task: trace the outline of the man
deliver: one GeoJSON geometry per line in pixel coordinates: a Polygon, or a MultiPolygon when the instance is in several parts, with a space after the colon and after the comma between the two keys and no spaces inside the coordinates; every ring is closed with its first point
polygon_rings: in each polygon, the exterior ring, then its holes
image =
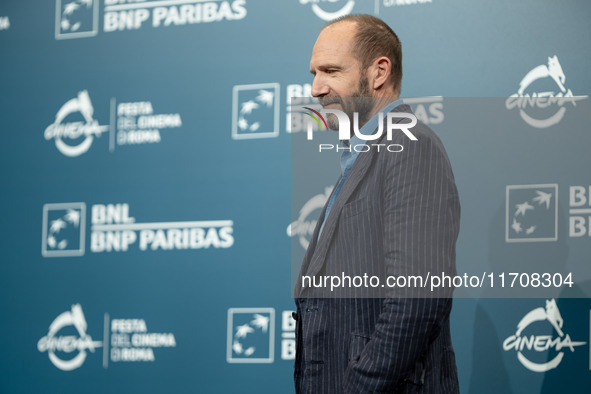
{"type": "MultiPolygon", "coordinates": [[[[455,275],[455,244],[459,228],[459,201],[451,167],[441,142],[428,127],[420,123],[409,131],[419,140],[413,141],[404,132],[393,133],[389,141],[384,131],[381,138],[367,143],[404,146],[401,152],[358,149],[349,151],[344,148],[365,142],[356,135],[345,141],[341,160],[342,174],[320,217],[304,259],[295,291],[297,310],[295,314],[297,349],[294,375],[297,393],[454,393],[459,392],[455,360],[450,333],[451,290],[430,294],[416,286],[398,288],[365,286],[330,291],[310,284],[309,277],[374,274],[384,281],[386,276],[401,277],[442,273],[455,275]]],[[[378,117],[378,111],[397,113],[397,122],[409,121],[399,113],[412,113],[398,98],[402,74],[400,42],[394,32],[380,19],[367,15],[349,15],[328,23],[322,30],[313,49],[310,67],[313,77],[312,93],[326,110],[340,110],[350,116],[352,125],[354,113],[359,112],[359,133],[366,135],[374,134],[381,120],[386,123],[386,116],[378,117]]],[[[331,113],[326,117],[332,129],[338,128],[337,118],[331,113]]]]}

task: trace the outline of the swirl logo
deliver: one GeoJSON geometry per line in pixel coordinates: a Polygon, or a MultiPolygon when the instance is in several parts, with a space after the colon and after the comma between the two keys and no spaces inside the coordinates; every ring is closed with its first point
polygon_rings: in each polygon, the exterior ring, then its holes
{"type": "Polygon", "coordinates": [[[557,305],[555,299],[550,300],[546,300],[545,308],[541,307],[536,308],[526,314],[517,325],[516,333],[506,338],[502,345],[505,351],[516,350],[518,361],[526,368],[534,372],[545,372],[558,367],[564,356],[566,348],[574,353],[576,346],[581,346],[587,343],[583,342],[572,341],[569,335],[563,332],[563,326],[564,322],[557,305]],[[546,322],[553,327],[558,336],[553,337],[550,335],[523,335],[526,330],[537,322],[546,322]],[[537,353],[545,353],[551,349],[554,349],[556,354],[552,357],[548,354],[549,361],[544,362],[539,362],[530,360],[537,353]],[[529,359],[526,354],[530,355],[529,359]]]}
{"type": "Polygon", "coordinates": [[[355,3],[353,0],[349,0],[345,2],[346,3],[340,7],[342,8],[337,8],[331,4],[333,3],[343,2],[339,0],[300,0],[300,4],[305,4],[312,3],[312,10],[316,15],[316,16],[325,21],[330,21],[337,18],[350,14],[354,7],[355,3]],[[332,3],[329,5],[327,7],[327,3],[332,3]]]}
{"type": "Polygon", "coordinates": [[[319,216],[332,191],[333,187],[325,187],[324,193],[321,193],[314,196],[304,204],[304,206],[300,209],[298,219],[288,226],[286,231],[288,236],[293,237],[297,236],[299,243],[304,250],[307,249],[312,235],[314,231],[319,216]]]}
{"type": "Polygon", "coordinates": [[[91,337],[86,333],[87,323],[80,304],[73,304],[70,311],[62,312],[51,324],[47,335],[41,338],[38,342],[37,347],[40,352],[47,352],[50,360],[57,368],[66,371],[70,371],[79,368],[83,364],[86,359],[88,350],[94,353],[95,349],[103,346],[102,341],[93,341],[91,337]],[[69,326],[73,326],[78,335],[57,335],[60,331],[69,326]],[[75,352],[78,352],[74,357],[68,359],[62,355],[75,352]]]}
{"type": "Polygon", "coordinates": [[[566,78],[557,56],[548,57],[548,65],[543,64],[536,67],[529,71],[521,81],[517,92],[509,97],[506,101],[506,108],[510,110],[518,107],[521,118],[529,125],[536,128],[547,128],[557,124],[561,121],[565,114],[566,110],[566,105],[570,103],[573,107],[576,106],[576,102],[587,98],[587,96],[574,96],[571,90],[564,86],[566,78]],[[555,86],[550,90],[540,92],[535,90],[548,85],[553,85],[555,86]]]}
{"type": "Polygon", "coordinates": [[[87,152],[91,146],[95,137],[100,137],[102,133],[109,131],[109,126],[99,125],[97,121],[93,119],[94,110],[87,90],[80,91],[77,97],[66,102],[57,113],[55,121],[47,127],[44,133],[45,140],[49,140],[53,139],[58,150],[67,157],[77,157],[87,152]],[[83,121],[66,122],[66,118],[79,112],[82,117],[83,121]],[[65,141],[71,141],[67,144],[65,141]]]}

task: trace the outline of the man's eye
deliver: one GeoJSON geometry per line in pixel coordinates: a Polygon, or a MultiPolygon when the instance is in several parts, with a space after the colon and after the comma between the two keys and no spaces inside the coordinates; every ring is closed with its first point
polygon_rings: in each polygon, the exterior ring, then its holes
{"type": "Polygon", "coordinates": [[[334,69],[327,69],[326,72],[327,74],[331,74],[336,72],[338,70],[334,69]]]}

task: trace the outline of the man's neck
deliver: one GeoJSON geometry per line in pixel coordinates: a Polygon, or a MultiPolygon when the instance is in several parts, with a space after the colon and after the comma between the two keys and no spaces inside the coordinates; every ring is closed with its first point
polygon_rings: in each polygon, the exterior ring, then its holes
{"type": "MultiPolygon", "coordinates": [[[[387,112],[391,111],[395,107],[394,103],[400,99],[397,97],[383,97],[381,98],[377,98],[372,107],[373,108],[369,116],[357,125],[358,131],[363,134],[372,133],[378,125],[379,120],[377,119],[373,121],[372,120],[378,113],[383,112],[387,107],[387,112]],[[366,127],[367,123],[371,123],[371,125],[366,127]]],[[[351,122],[350,138],[354,138],[355,134],[353,130],[355,126],[354,122],[351,122]]]]}
{"type": "Polygon", "coordinates": [[[399,99],[399,96],[390,95],[392,96],[385,96],[373,97],[373,102],[372,109],[367,117],[363,123],[364,124],[359,124],[359,128],[361,128],[371,119],[391,103],[399,99]]]}
{"type": "Polygon", "coordinates": [[[368,121],[370,119],[387,106],[391,103],[399,99],[400,98],[396,95],[392,94],[392,95],[374,97],[374,101],[372,111],[369,116],[368,121]]]}

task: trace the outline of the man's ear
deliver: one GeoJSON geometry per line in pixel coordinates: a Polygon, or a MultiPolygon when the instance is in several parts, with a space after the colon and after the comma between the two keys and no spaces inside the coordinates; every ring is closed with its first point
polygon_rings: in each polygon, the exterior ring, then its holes
{"type": "Polygon", "coordinates": [[[378,90],[382,88],[386,83],[389,80],[392,66],[390,59],[384,56],[383,56],[376,59],[371,66],[372,74],[370,77],[370,81],[374,90],[378,90]]]}

